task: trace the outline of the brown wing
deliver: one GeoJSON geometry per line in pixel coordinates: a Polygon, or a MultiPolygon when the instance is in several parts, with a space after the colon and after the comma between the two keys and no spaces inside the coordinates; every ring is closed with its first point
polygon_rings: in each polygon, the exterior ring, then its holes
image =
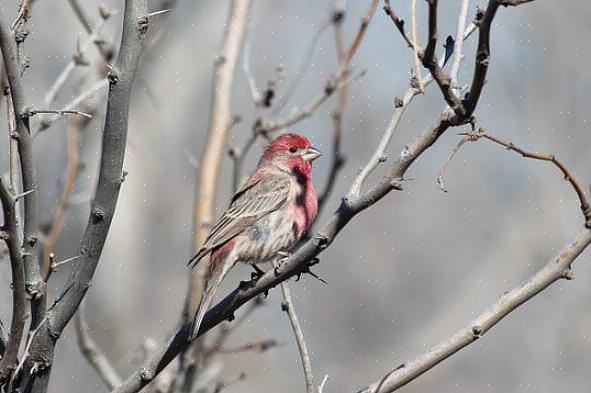
{"type": "Polygon", "coordinates": [[[194,267],[198,261],[208,254],[211,250],[229,240],[238,234],[249,226],[268,214],[278,209],[287,199],[289,192],[290,180],[285,177],[271,177],[264,180],[255,181],[252,184],[248,183],[239,191],[234,196],[229,207],[226,211],[219,219],[213,227],[211,232],[203,246],[198,252],[188,263],[194,267]]]}

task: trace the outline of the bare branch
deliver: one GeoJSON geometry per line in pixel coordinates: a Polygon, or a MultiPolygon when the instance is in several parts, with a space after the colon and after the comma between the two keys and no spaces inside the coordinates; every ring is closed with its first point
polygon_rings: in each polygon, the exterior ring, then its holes
{"type": "Polygon", "coordinates": [[[580,207],[585,221],[585,225],[587,228],[591,228],[591,206],[582,188],[569,169],[558,159],[554,155],[531,152],[525,150],[517,146],[510,142],[506,142],[494,136],[482,129],[477,131],[471,132],[466,135],[470,140],[475,141],[481,138],[484,138],[489,140],[521,155],[526,158],[550,162],[558,168],[562,173],[566,181],[568,181],[576,193],[580,202],[580,207]]]}
{"type": "Polygon", "coordinates": [[[444,178],[447,171],[451,162],[455,156],[464,144],[470,140],[470,136],[466,135],[460,139],[460,141],[456,144],[447,158],[439,172],[437,179],[437,188],[443,192],[447,192],[444,182],[444,178]]]}
{"type": "Polygon", "coordinates": [[[222,354],[232,354],[232,355],[244,352],[264,352],[272,348],[284,346],[284,343],[274,339],[259,340],[261,341],[250,342],[240,346],[232,348],[225,348],[223,347],[216,350],[215,353],[222,354]]]}
{"type": "Polygon", "coordinates": [[[41,132],[45,130],[51,126],[54,122],[58,120],[63,117],[59,113],[72,111],[82,103],[104,89],[109,85],[109,81],[106,79],[102,79],[98,81],[88,89],[79,94],[71,101],[65,105],[59,110],[57,110],[58,114],[44,116],[37,126],[32,132],[33,139],[41,132]]]}
{"type": "Polygon", "coordinates": [[[412,0],[411,5],[411,16],[412,46],[414,56],[415,66],[416,79],[418,83],[419,92],[423,93],[424,91],[423,80],[421,75],[420,58],[421,57],[417,35],[416,9],[416,0],[412,0]]]}
{"type": "Polygon", "coordinates": [[[68,0],[69,3],[75,15],[90,36],[95,36],[94,39],[90,39],[89,42],[94,42],[105,62],[110,64],[115,52],[112,42],[104,39],[100,34],[100,25],[110,18],[113,12],[110,10],[102,3],[99,7],[99,13],[101,18],[98,23],[93,23],[87,12],[83,9],[78,0],[68,0]]]}
{"type": "Polygon", "coordinates": [[[93,115],[77,110],[58,110],[36,109],[31,109],[33,110],[29,110],[26,114],[29,116],[33,116],[39,114],[56,114],[62,116],[71,114],[76,115],[82,116],[91,119],[93,115]]]}
{"type": "Polygon", "coordinates": [[[84,318],[84,302],[82,302],[76,313],[75,320],[75,330],[76,332],[78,345],[81,352],[86,359],[95,370],[108,388],[113,389],[121,384],[121,380],[117,372],[113,367],[110,362],[94,341],[89,332],[90,328],[84,318]]]}
{"type": "Polygon", "coordinates": [[[328,382],[329,378],[328,374],[326,374],[323,379],[321,383],[318,388],[318,393],[323,393],[327,382],[328,382]]]}
{"type": "Polygon", "coordinates": [[[3,347],[0,363],[0,387],[4,386],[10,379],[12,373],[16,366],[18,353],[24,333],[26,314],[25,281],[20,233],[17,221],[16,210],[16,200],[10,191],[0,177],[0,202],[2,203],[3,219],[3,225],[0,229],[0,239],[6,243],[8,249],[11,269],[12,279],[11,287],[12,291],[12,318],[8,341],[3,347]]]}
{"type": "MultiPolygon", "coordinates": [[[[44,100],[44,107],[50,107],[60,91],[70,77],[77,66],[89,64],[85,58],[85,54],[92,45],[99,40],[101,30],[107,19],[102,19],[96,24],[94,29],[90,33],[88,40],[85,45],[77,49],[71,59],[57,78],[46,94],[44,100]]],[[[70,0],[70,4],[77,4],[76,0],[70,0]]]]}
{"type": "Polygon", "coordinates": [[[295,76],[287,87],[286,92],[281,98],[280,102],[275,107],[274,112],[277,113],[290,101],[297,88],[309,69],[313,56],[315,50],[320,38],[326,30],[333,22],[332,18],[328,18],[321,23],[318,29],[315,33],[308,47],[305,51],[305,54],[295,74],[295,76]]]}
{"type": "Polygon", "coordinates": [[[412,381],[441,362],[475,341],[481,337],[506,316],[521,305],[532,298],[557,280],[571,277],[570,266],[578,256],[591,242],[591,231],[587,228],[582,228],[572,241],[555,257],[531,277],[510,291],[504,292],[501,297],[462,329],[412,360],[403,364],[386,375],[378,381],[362,389],[357,393],[385,393],[394,391],[412,381]]]}
{"type": "MultiPolygon", "coordinates": [[[[79,131],[84,119],[74,118],[69,121],[66,131],[67,163],[63,184],[62,195],[57,207],[57,211],[54,216],[50,229],[45,238],[43,249],[43,265],[46,270],[45,275],[45,281],[49,278],[50,274],[56,270],[60,264],[52,263],[50,256],[53,254],[54,246],[62,231],[66,218],[67,209],[69,205],[68,200],[73,192],[80,165],[79,148],[79,131]]],[[[76,255],[75,259],[79,258],[76,255]]]]}
{"type": "Polygon", "coordinates": [[[110,227],[123,178],[122,169],[126,140],[131,90],[148,23],[146,0],[126,0],[121,46],[117,60],[109,74],[110,89],[104,128],[102,136],[102,150],[98,182],[87,226],[79,247],[80,261],[72,271],[66,281],[66,288],[61,293],[48,323],[43,323],[32,341],[30,355],[25,362],[21,387],[23,391],[38,393],[46,391],[52,364],[53,354],[57,339],[74,314],[87,290],[97,265],[110,227]]]}
{"type": "Polygon", "coordinates": [[[410,87],[406,92],[403,98],[395,98],[395,109],[388,125],[375,151],[370,159],[362,169],[354,180],[348,192],[348,198],[354,198],[359,196],[362,187],[370,174],[374,171],[378,164],[387,160],[387,157],[385,151],[391,140],[406,109],[415,96],[421,92],[418,88],[410,87]]]}
{"type": "MultiPolygon", "coordinates": [[[[280,284],[283,297],[283,301],[280,308],[287,313],[296,341],[302,362],[303,369],[307,393],[314,393],[315,388],[314,384],[313,371],[309,354],[301,326],[298,319],[291,297],[290,291],[286,281],[285,281],[280,284]]],[[[277,268],[277,262],[273,261],[274,268],[277,268]]]]}
{"type": "MultiPolygon", "coordinates": [[[[18,150],[22,183],[22,193],[38,189],[36,172],[33,158],[32,139],[30,134],[28,118],[26,114],[26,102],[21,77],[21,65],[19,64],[17,51],[12,44],[12,38],[6,22],[3,7],[0,3],[0,48],[2,52],[6,74],[10,90],[15,120],[15,133],[18,150]]],[[[42,278],[37,258],[38,240],[38,193],[30,192],[24,198],[24,211],[23,248],[22,252],[25,277],[25,291],[31,302],[31,308],[32,320],[29,328],[29,332],[37,327],[39,322],[45,316],[45,284],[42,278]]],[[[28,4],[22,20],[26,19],[29,5],[28,4]]],[[[19,39],[21,47],[25,37],[21,35],[19,39]]],[[[17,25],[17,29],[23,27],[20,21],[17,25]]]]}
{"type": "Polygon", "coordinates": [[[452,87],[459,96],[460,91],[458,88],[458,81],[457,77],[463,57],[462,50],[466,28],[466,24],[468,13],[470,0],[462,0],[458,18],[457,30],[454,44],[452,65],[450,72],[450,79],[452,87]]]}

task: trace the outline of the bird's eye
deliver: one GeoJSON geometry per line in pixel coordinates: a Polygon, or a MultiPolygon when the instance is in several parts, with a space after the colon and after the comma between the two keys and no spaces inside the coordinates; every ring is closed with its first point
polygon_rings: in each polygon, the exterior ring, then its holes
{"type": "Polygon", "coordinates": [[[297,152],[297,148],[296,147],[292,147],[288,150],[290,151],[288,152],[295,153],[297,152]]]}

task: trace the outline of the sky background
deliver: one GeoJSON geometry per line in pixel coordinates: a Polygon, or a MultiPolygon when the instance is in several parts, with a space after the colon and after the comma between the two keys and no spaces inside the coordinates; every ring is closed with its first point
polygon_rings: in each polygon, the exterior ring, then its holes
{"type": "MultiPolygon", "coordinates": [[[[394,192],[355,218],[341,233],[313,270],[328,281],[327,286],[308,276],[290,286],[309,347],[316,379],[330,375],[325,392],[354,392],[455,332],[509,289],[531,275],[570,241],[583,223],[576,195],[552,165],[525,159],[485,140],[465,145],[451,165],[446,178],[447,194],[436,189],[437,172],[466,127],[451,129],[410,168],[403,192],[394,192]]],[[[163,38],[145,53],[134,89],[124,170],[128,171],[109,236],[87,300],[87,317],[92,335],[124,378],[140,365],[142,344],[148,337],[160,344],[176,329],[187,286],[186,262],[190,256],[195,170],[193,162],[201,154],[208,123],[213,62],[219,50],[229,1],[179,1],[174,11],[151,26],[161,24],[163,38]]],[[[591,182],[590,123],[591,75],[587,69],[591,57],[589,13],[591,5],[584,1],[556,2],[540,0],[520,7],[499,9],[491,34],[491,67],[476,114],[479,127],[532,151],[552,153],[564,161],[584,186],[591,182]]],[[[576,280],[558,282],[506,318],[481,339],[404,388],[403,392],[588,392],[591,363],[591,258],[586,250],[574,265],[576,280]]],[[[347,160],[318,224],[326,222],[359,169],[372,154],[393,111],[394,97],[402,96],[408,85],[414,59],[380,5],[353,64],[353,71],[366,74],[350,85],[350,95],[344,118],[343,153],[347,160]]],[[[254,0],[247,36],[252,74],[260,87],[271,78],[278,63],[284,66],[287,80],[280,84],[279,95],[290,83],[313,36],[332,13],[334,1],[254,0]]],[[[226,393],[275,392],[296,393],[305,390],[300,361],[288,319],[280,309],[280,290],[272,290],[266,302],[230,337],[229,347],[271,337],[287,344],[262,354],[223,355],[221,378],[246,372],[246,379],[227,388],[226,393]]],[[[24,77],[28,102],[40,108],[45,93],[69,60],[78,42],[89,39],[66,2],[35,1],[31,33],[25,44],[31,64],[24,77]]],[[[35,139],[42,217],[50,218],[60,193],[65,164],[65,119],[35,139]]],[[[106,392],[99,378],[78,352],[73,326],[67,327],[59,343],[49,392],[106,392]]],[[[310,66],[283,115],[315,98],[337,66],[332,28],[322,34],[310,66]]],[[[446,105],[435,85],[430,85],[425,95],[417,97],[406,113],[387,152],[392,158],[439,115],[446,105]]],[[[83,170],[75,192],[83,193],[94,187],[104,106],[82,136],[83,170]]],[[[241,61],[236,76],[233,104],[242,121],[233,129],[229,144],[239,147],[250,134],[254,111],[241,61]]],[[[309,137],[315,147],[330,152],[332,98],[309,118],[290,128],[309,137]]],[[[73,256],[86,223],[88,202],[72,207],[57,249],[58,260],[73,256]]],[[[440,2],[440,39],[455,32],[460,0],[440,2]]],[[[344,27],[347,43],[351,40],[370,1],[349,0],[344,27]]],[[[4,259],[0,263],[0,317],[10,321],[9,266],[4,259]]],[[[222,173],[218,205],[223,210],[231,197],[231,161],[226,158],[222,173]]],[[[92,68],[80,68],[58,98],[56,107],[69,101],[92,68]]],[[[465,45],[466,60],[459,75],[461,84],[470,84],[476,39],[474,34],[465,45]]],[[[123,1],[108,0],[107,5],[118,11],[104,27],[105,37],[119,36],[123,1]]],[[[330,166],[330,153],[315,162],[315,187],[323,189],[330,166]]],[[[227,293],[251,273],[243,266],[228,276],[219,294],[227,293]]],[[[418,1],[418,30],[422,44],[426,36],[425,3],[418,1]]],[[[51,279],[48,289],[55,295],[68,271],[66,266],[51,279]]],[[[246,163],[246,171],[253,169],[265,143],[255,145],[246,163]]],[[[409,2],[393,1],[399,15],[410,25],[409,2]]],[[[98,2],[86,0],[83,5],[96,20],[98,2]]],[[[7,172],[7,148],[0,151],[1,174],[7,172]]],[[[390,161],[378,168],[369,185],[386,172],[390,161]]],[[[1,146],[7,146],[6,122],[2,120],[1,146]]],[[[472,19],[479,3],[472,0],[469,14],[472,19]]],[[[16,5],[7,5],[8,15],[15,15],[16,5]]],[[[151,1],[152,12],[161,2],[151,1]]]]}

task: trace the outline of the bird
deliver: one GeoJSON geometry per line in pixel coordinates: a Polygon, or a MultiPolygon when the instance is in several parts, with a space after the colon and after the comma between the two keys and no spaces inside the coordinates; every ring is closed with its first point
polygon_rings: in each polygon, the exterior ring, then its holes
{"type": "Polygon", "coordinates": [[[202,261],[207,264],[204,290],[192,323],[190,337],[191,341],[197,336],[204,316],[207,311],[220,284],[228,273],[239,261],[252,264],[257,272],[262,272],[255,264],[270,260],[279,255],[287,255],[290,249],[309,229],[317,214],[318,202],[312,179],[312,162],[323,154],[312,146],[307,138],[297,133],[289,132],[279,136],[270,142],[264,151],[256,168],[244,184],[233,196],[229,206],[216,222],[200,250],[189,260],[188,265],[192,270],[202,261]]]}

